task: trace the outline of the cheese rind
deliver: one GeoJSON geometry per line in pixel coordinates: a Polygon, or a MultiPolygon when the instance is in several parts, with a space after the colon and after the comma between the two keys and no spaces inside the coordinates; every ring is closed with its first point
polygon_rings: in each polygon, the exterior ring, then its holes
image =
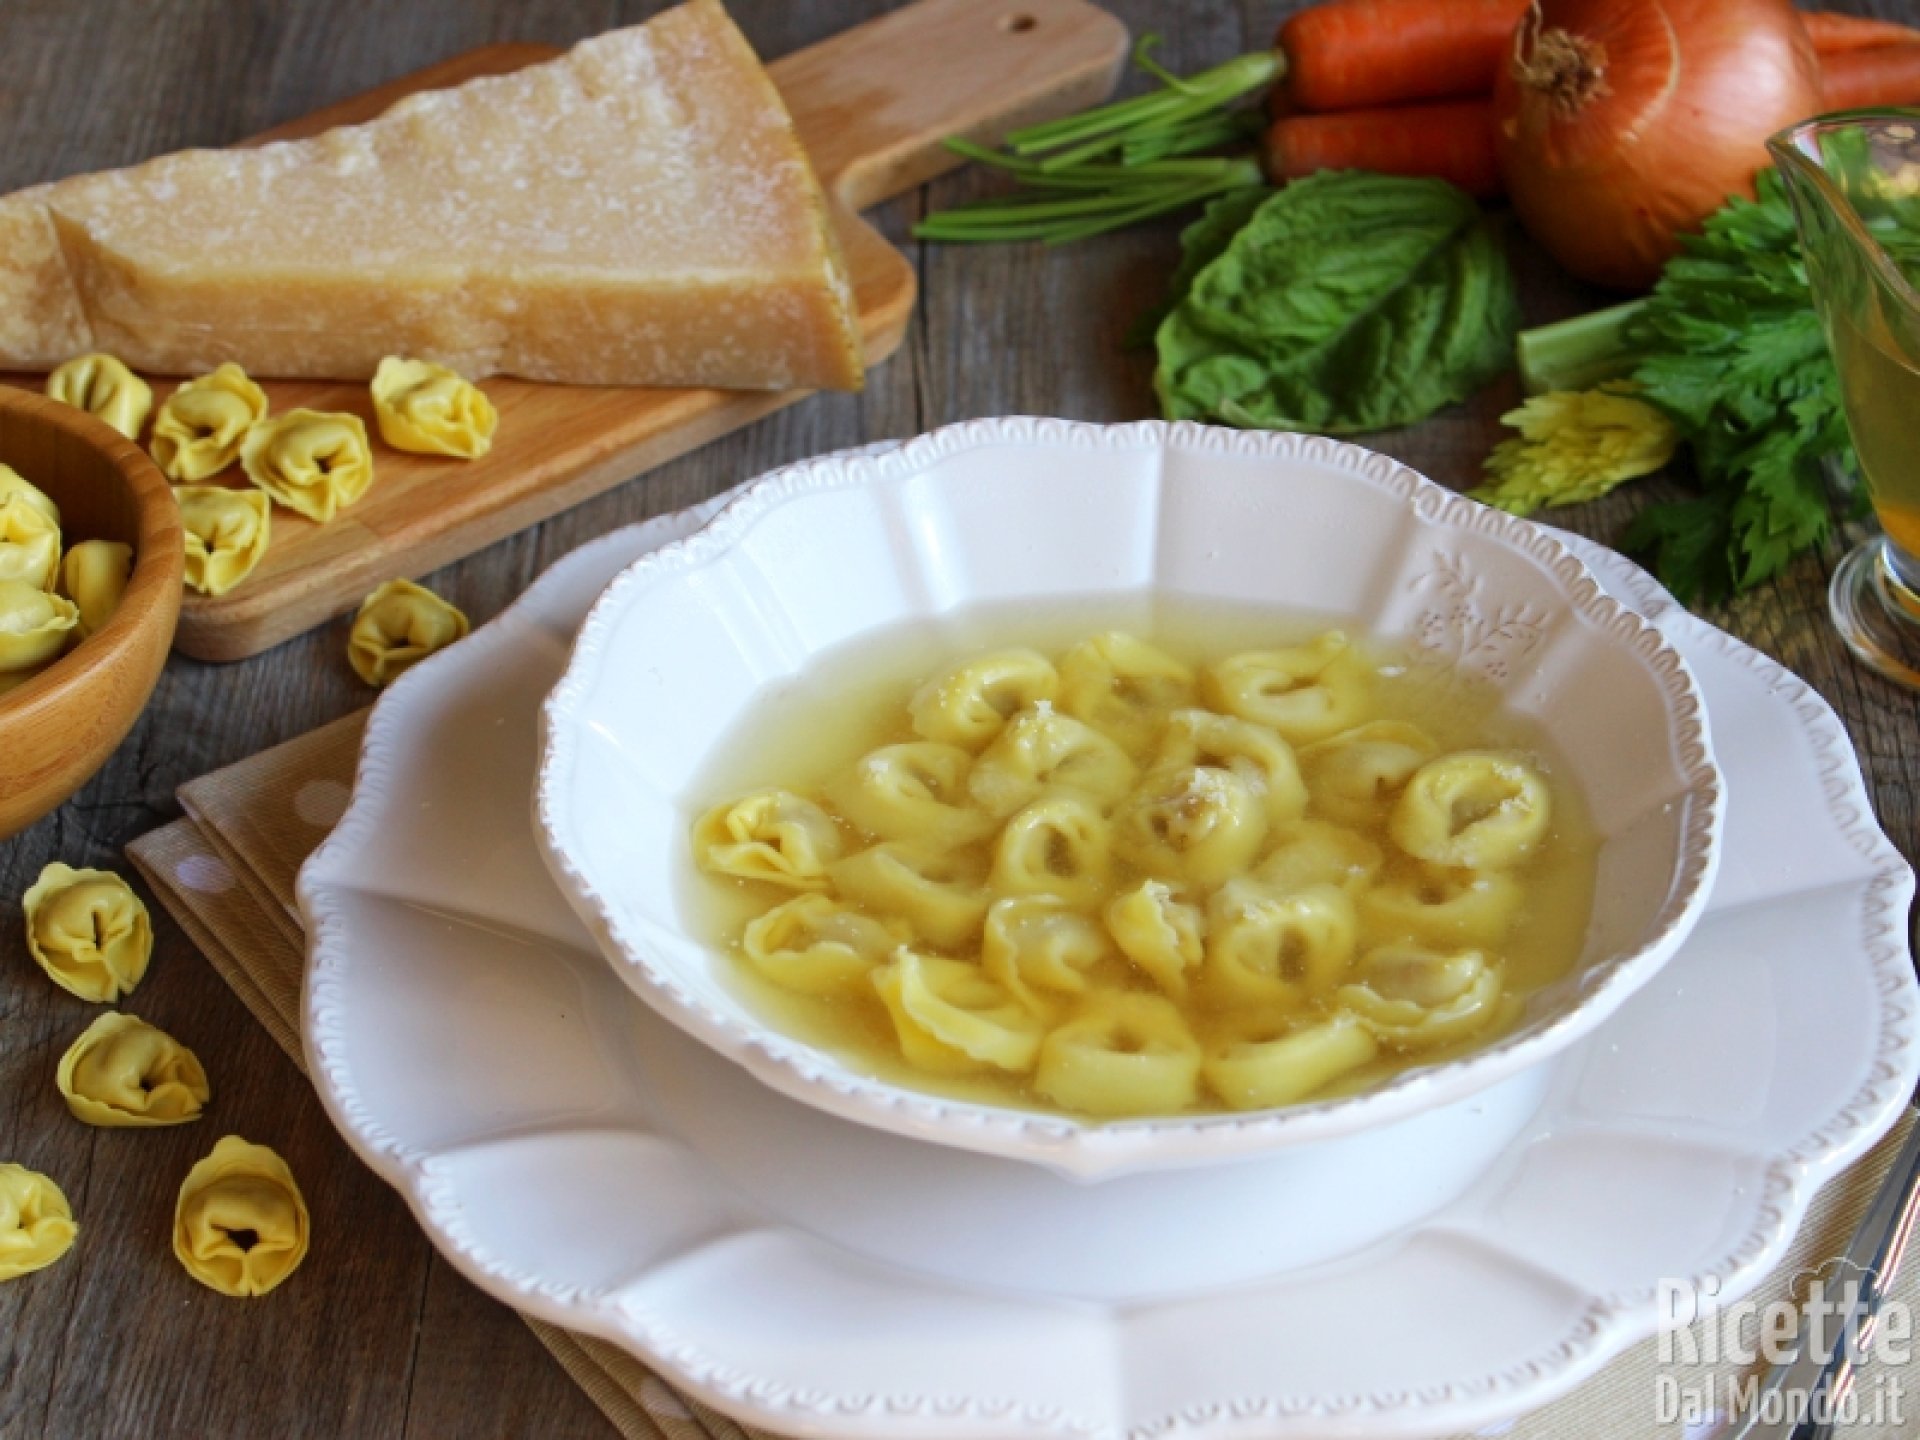
{"type": "Polygon", "coordinates": [[[198,373],[230,359],[263,376],[367,379],[394,352],[439,362],[473,378],[497,372],[566,383],[858,388],[863,366],[850,285],[816,179],[772,82],[717,0],[693,0],[643,25],[595,37],[550,63],[409,98],[372,122],[251,150],[182,152],[119,171],[77,177],[0,199],[0,365],[44,369],[86,349],[106,350],[147,372],[198,373]]]}

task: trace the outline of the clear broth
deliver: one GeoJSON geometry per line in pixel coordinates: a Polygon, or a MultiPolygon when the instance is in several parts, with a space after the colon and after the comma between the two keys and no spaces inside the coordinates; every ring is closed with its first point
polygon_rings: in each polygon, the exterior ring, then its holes
{"type": "MultiPolygon", "coordinates": [[[[690,789],[682,834],[712,804],[769,786],[816,798],[830,779],[879,746],[913,739],[907,700],[924,681],[955,661],[987,649],[1024,645],[1052,657],[1096,633],[1124,629],[1196,669],[1237,652],[1301,644],[1333,627],[1346,629],[1375,669],[1374,702],[1366,719],[1418,723],[1445,751],[1492,748],[1524,755],[1547,777],[1554,808],[1547,841],[1523,871],[1524,903],[1501,949],[1506,994],[1520,1000],[1567,975],[1580,956],[1591,910],[1599,842],[1582,795],[1537,725],[1504,709],[1497,691],[1403,646],[1377,643],[1337,619],[1150,594],[976,607],[883,630],[826,652],[804,671],[768,687],[720,743],[690,789]]],[[[906,1088],[982,1103],[1075,1115],[1031,1091],[1022,1075],[934,1075],[903,1059],[890,1018],[877,998],[826,998],[789,991],[764,977],[739,953],[742,926],[792,893],[697,871],[688,856],[683,867],[685,908],[693,932],[728,957],[727,979],[746,1005],[775,1029],[826,1053],[852,1071],[906,1088]]],[[[1499,1035],[1490,1029],[1451,1046],[1381,1056],[1327,1085],[1313,1100],[1369,1090],[1396,1074],[1484,1048],[1499,1035]]],[[[1205,1090],[1189,1113],[1226,1112],[1205,1090]]]]}

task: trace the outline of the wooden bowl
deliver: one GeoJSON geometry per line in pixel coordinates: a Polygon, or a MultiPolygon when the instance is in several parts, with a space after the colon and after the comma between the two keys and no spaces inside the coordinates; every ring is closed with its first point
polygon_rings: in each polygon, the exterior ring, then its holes
{"type": "Polygon", "coordinates": [[[163,476],[144,451],[99,419],[76,408],[23,390],[0,385],[0,460],[51,497],[61,512],[63,546],[94,538],[130,544],[135,566],[122,602],[104,627],[29,681],[0,696],[0,839],[5,839],[52,810],[93,775],[125,736],[149,699],[172,643],[182,598],[184,539],[176,502],[163,476]]]}

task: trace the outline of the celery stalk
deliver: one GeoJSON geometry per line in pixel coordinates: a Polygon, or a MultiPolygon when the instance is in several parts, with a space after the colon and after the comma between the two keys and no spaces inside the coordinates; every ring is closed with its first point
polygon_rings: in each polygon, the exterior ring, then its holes
{"type": "Polygon", "coordinates": [[[1640,356],[1628,345],[1627,327],[1646,302],[1635,301],[1522,332],[1515,347],[1523,389],[1528,395],[1554,391],[1579,391],[1631,374],[1640,356]]]}

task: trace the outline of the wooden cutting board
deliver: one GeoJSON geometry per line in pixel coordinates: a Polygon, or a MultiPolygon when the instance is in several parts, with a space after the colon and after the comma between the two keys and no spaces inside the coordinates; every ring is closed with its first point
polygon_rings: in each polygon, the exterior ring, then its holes
{"type": "MultiPolygon", "coordinates": [[[[376,483],[365,498],[324,527],[276,506],[270,551],[247,581],[224,597],[186,593],[175,648],[202,660],[231,661],[257,653],[352,608],[385,579],[422,576],[797,400],[807,393],[569,387],[496,377],[482,383],[501,415],[490,455],[472,462],[399,453],[377,440],[365,383],[264,380],[274,413],[298,406],[361,414],[375,438],[376,483]]],[[[921,0],[768,65],[830,196],[851,270],[869,365],[882,361],[901,344],[917,296],[913,265],[855,212],[919,184],[957,163],[940,141],[957,133],[991,144],[1009,129],[1096,103],[1110,91],[1126,53],[1128,35],[1118,20],[1083,0],[921,0]]],[[[408,94],[516,69],[559,53],[546,46],[510,44],[474,50],[245,142],[306,137],[333,126],[368,120],[408,94]]],[[[6,382],[38,389],[42,377],[10,376],[6,382]]],[[[236,467],[219,483],[246,484],[236,467]]]]}

